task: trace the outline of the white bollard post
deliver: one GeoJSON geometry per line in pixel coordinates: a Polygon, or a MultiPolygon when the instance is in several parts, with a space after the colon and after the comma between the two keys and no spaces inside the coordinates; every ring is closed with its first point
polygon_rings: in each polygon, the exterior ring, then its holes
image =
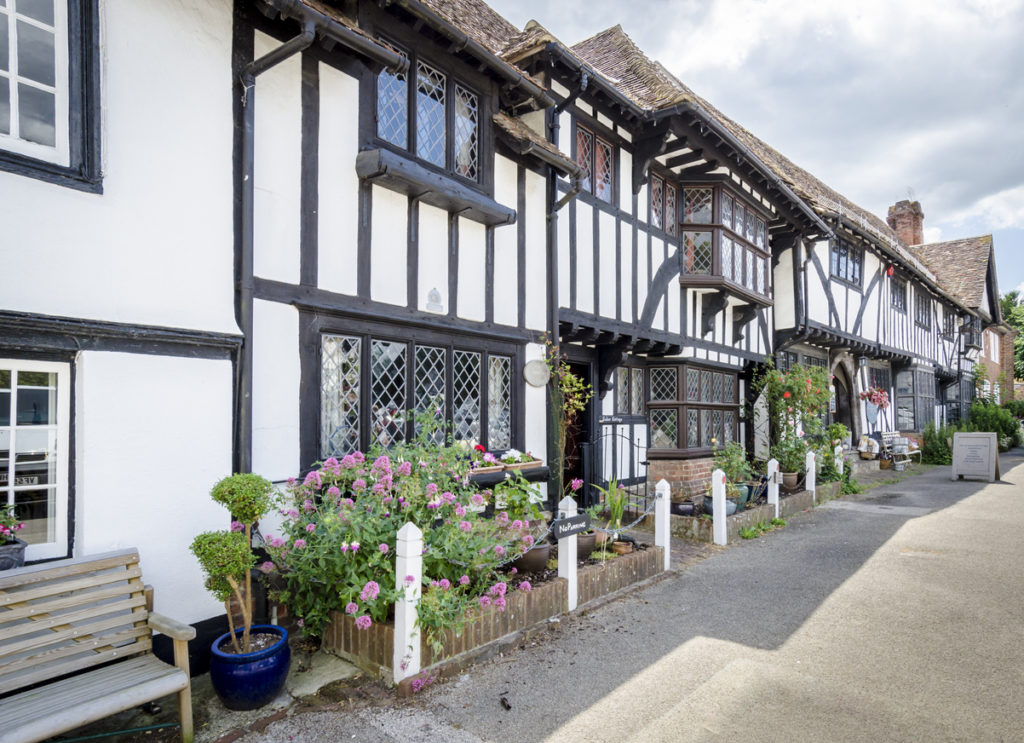
{"type": "Polygon", "coordinates": [[[780,518],[779,483],[780,478],[779,471],[779,462],[775,458],[768,461],[766,469],[767,481],[767,503],[774,506],[775,518],[780,518]]]}
{"type": "Polygon", "coordinates": [[[812,492],[812,503],[816,503],[816,457],[815,452],[809,451],[806,455],[805,465],[806,469],[805,489],[812,492]]]}
{"type": "Polygon", "coordinates": [[[423,538],[421,530],[414,523],[408,522],[397,533],[395,586],[402,594],[396,602],[393,654],[393,679],[396,684],[406,678],[416,675],[421,669],[421,634],[418,622],[418,605],[421,595],[423,568],[422,564],[423,538]]]}
{"type": "Polygon", "coordinates": [[[655,545],[664,548],[664,570],[669,570],[671,561],[670,548],[670,507],[671,489],[669,483],[664,479],[660,479],[656,486],[655,522],[654,533],[655,545]]]}
{"type": "Polygon", "coordinates": [[[726,510],[726,477],[723,471],[719,469],[715,469],[712,474],[713,531],[714,544],[726,545],[727,541],[726,510]]]}
{"type": "Polygon", "coordinates": [[[834,450],[834,461],[838,474],[842,477],[844,470],[844,451],[842,445],[837,445],[834,450]]]}
{"type": "MultiPolygon", "coordinates": [[[[578,603],[578,584],[577,535],[573,534],[569,536],[558,540],[558,577],[567,579],[568,587],[568,611],[576,610],[578,603]]],[[[578,515],[577,503],[572,497],[567,496],[558,503],[560,518],[570,518],[578,515]]]]}

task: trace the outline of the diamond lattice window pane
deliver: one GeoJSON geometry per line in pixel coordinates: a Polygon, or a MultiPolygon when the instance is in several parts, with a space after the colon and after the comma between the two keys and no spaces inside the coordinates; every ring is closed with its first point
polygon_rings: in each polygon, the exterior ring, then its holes
{"type": "Polygon", "coordinates": [[[745,286],[750,289],[754,289],[755,274],[754,263],[754,255],[752,251],[747,251],[746,257],[747,259],[747,266],[745,278],[745,286]]]}
{"type": "Polygon", "coordinates": [[[766,282],[765,259],[758,257],[756,261],[757,284],[756,289],[760,294],[767,294],[766,286],[766,282]]]}
{"type": "Polygon", "coordinates": [[[629,412],[629,369],[625,367],[618,367],[615,371],[615,412],[624,414],[629,412]]]}
{"type": "Polygon", "coordinates": [[[321,361],[321,455],[325,458],[349,453],[360,448],[360,401],[361,339],[357,337],[326,335],[322,338],[321,361]]]}
{"type": "Polygon", "coordinates": [[[722,268],[722,274],[724,278],[733,280],[733,240],[723,234],[721,238],[722,252],[721,250],[722,268]]]}
{"type": "Polygon", "coordinates": [[[684,237],[684,268],[686,273],[702,275],[710,274],[712,267],[712,232],[685,232],[684,237]]]}
{"type": "Polygon", "coordinates": [[[733,210],[733,200],[730,196],[723,194],[722,199],[721,211],[722,213],[721,223],[727,227],[732,228],[733,210]]]}
{"type": "Polygon", "coordinates": [[[371,344],[371,366],[370,370],[371,390],[371,441],[385,447],[404,441],[405,437],[404,427],[406,403],[406,344],[402,343],[373,340],[371,344]]]}
{"type": "Polygon", "coordinates": [[[488,448],[494,450],[511,448],[511,361],[510,357],[491,355],[488,360],[488,448]]]}
{"type": "Polygon", "coordinates": [[[725,442],[730,442],[735,440],[735,419],[733,414],[727,412],[724,416],[724,434],[723,438],[725,442]]]}
{"type": "Polygon", "coordinates": [[[650,371],[650,392],[652,400],[677,400],[677,370],[674,368],[652,368],[650,371]]]}
{"type": "Polygon", "coordinates": [[[746,215],[745,236],[748,242],[755,242],[756,229],[755,225],[757,220],[755,214],[748,209],[746,215]]]}
{"type": "Polygon", "coordinates": [[[711,439],[713,436],[713,431],[711,425],[711,410],[701,410],[701,446],[705,448],[709,448],[712,446],[711,439]]]}
{"type": "Polygon", "coordinates": [[[687,223],[702,224],[712,224],[712,188],[685,188],[684,193],[684,208],[683,221],[687,223]]]}
{"type": "Polygon", "coordinates": [[[764,248],[766,244],[766,223],[758,218],[756,227],[757,231],[756,232],[755,244],[760,248],[764,248]]]}
{"type": "Polygon", "coordinates": [[[717,440],[720,446],[724,441],[723,418],[722,411],[717,410],[713,412],[713,418],[712,429],[714,436],[717,440]]]}
{"type": "Polygon", "coordinates": [[[711,379],[713,375],[710,371],[701,371],[701,388],[700,401],[705,402],[711,402],[711,379]]]}
{"type": "Polygon", "coordinates": [[[676,235],[678,228],[677,199],[677,191],[675,187],[666,183],[665,198],[665,213],[664,218],[666,231],[671,235],[676,235]]]}
{"type": "Polygon", "coordinates": [[[384,69],[377,78],[377,137],[403,148],[408,147],[408,111],[407,78],[403,73],[396,74],[384,69]]]}
{"type": "Polygon", "coordinates": [[[635,415],[643,415],[645,400],[643,388],[643,381],[644,371],[641,369],[633,369],[631,372],[632,383],[631,392],[631,412],[635,415]]]}
{"type": "Polygon", "coordinates": [[[712,375],[713,383],[712,398],[714,402],[723,402],[723,388],[724,386],[723,381],[724,375],[716,373],[712,375]]]}
{"type": "Polygon", "coordinates": [[[723,375],[724,383],[723,401],[727,403],[736,403],[736,380],[735,375],[727,374],[723,375]]]}
{"type": "Polygon", "coordinates": [[[687,369],[686,374],[686,389],[687,399],[692,401],[699,400],[699,371],[694,369],[687,369]]]}
{"type": "Polygon", "coordinates": [[[601,139],[596,139],[594,177],[595,189],[594,194],[606,202],[611,202],[613,191],[613,168],[614,164],[613,151],[610,145],[601,139]]]}
{"type": "Polygon", "coordinates": [[[687,448],[697,448],[699,444],[698,410],[687,410],[687,448]]]}
{"type": "MultiPolygon", "coordinates": [[[[439,423],[446,419],[447,411],[445,392],[447,371],[446,350],[440,347],[416,345],[415,351],[414,388],[416,412],[421,414],[433,411],[432,417],[439,423]]],[[[440,424],[430,437],[433,442],[440,444],[445,441],[445,430],[440,424]]],[[[416,422],[416,434],[422,430],[422,423],[416,422]]]]}
{"type": "Polygon", "coordinates": [[[593,148],[593,135],[588,131],[577,126],[576,135],[576,162],[581,167],[580,183],[583,190],[592,191],[592,170],[593,148]]]}
{"type": "Polygon", "coordinates": [[[650,411],[650,446],[654,448],[676,448],[677,444],[678,422],[678,411],[674,409],[655,409],[650,411]]]}
{"type": "Polygon", "coordinates": [[[651,180],[650,197],[650,225],[654,228],[662,228],[664,224],[663,215],[663,207],[664,185],[662,179],[653,176],[651,180]]]}
{"type": "Polygon", "coordinates": [[[455,350],[453,362],[453,436],[457,441],[479,442],[481,433],[480,422],[481,417],[480,408],[481,357],[479,353],[455,350]]]}
{"type": "Polygon", "coordinates": [[[476,181],[478,174],[478,99],[476,95],[460,85],[455,86],[454,161],[456,173],[476,181]]]}
{"type": "Polygon", "coordinates": [[[741,202],[734,202],[733,217],[733,230],[742,237],[744,232],[745,208],[741,202]]]}
{"type": "Polygon", "coordinates": [[[744,277],[743,278],[745,259],[744,261],[745,250],[739,242],[733,241],[733,250],[734,256],[733,260],[734,270],[734,280],[738,283],[743,283],[744,277]]]}
{"type": "Polygon", "coordinates": [[[446,133],[445,126],[445,91],[446,75],[423,63],[419,62],[417,66],[417,110],[416,120],[417,142],[417,153],[420,158],[439,166],[445,166],[446,133]]]}

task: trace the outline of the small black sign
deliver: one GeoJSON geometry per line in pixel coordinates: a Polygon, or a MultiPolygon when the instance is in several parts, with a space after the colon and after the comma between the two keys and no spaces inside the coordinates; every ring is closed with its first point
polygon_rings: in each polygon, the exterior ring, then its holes
{"type": "Polygon", "coordinates": [[[573,517],[559,519],[552,522],[552,533],[556,539],[560,539],[586,531],[590,528],[590,518],[589,514],[584,513],[573,517]]]}

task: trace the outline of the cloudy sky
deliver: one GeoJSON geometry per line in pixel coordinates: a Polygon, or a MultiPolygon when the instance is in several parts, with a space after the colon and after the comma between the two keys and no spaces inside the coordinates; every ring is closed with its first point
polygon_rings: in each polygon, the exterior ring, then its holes
{"type": "Polygon", "coordinates": [[[843,194],[884,219],[888,206],[908,196],[922,202],[926,242],[993,233],[1001,292],[1024,285],[1024,45],[1024,0],[855,0],[597,0],[487,0],[520,29],[533,17],[569,45],[618,22],[650,57],[660,60],[684,82],[747,128],[843,194]]]}

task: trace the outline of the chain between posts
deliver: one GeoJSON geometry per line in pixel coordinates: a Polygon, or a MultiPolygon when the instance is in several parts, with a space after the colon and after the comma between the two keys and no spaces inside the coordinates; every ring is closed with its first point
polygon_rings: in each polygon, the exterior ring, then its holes
{"type": "Polygon", "coordinates": [[[625,526],[610,530],[595,526],[591,527],[598,531],[606,534],[610,534],[617,538],[620,533],[627,531],[638,524],[648,515],[652,512],[660,496],[657,494],[644,511],[631,523],[625,526]]]}

